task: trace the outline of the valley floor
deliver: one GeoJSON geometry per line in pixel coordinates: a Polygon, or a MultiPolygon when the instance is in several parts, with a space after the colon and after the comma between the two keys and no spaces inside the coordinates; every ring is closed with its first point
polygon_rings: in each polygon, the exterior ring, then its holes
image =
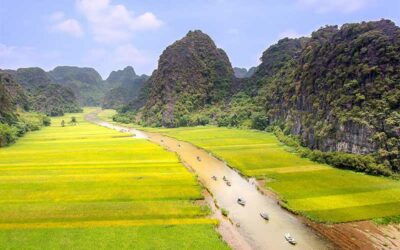
{"type": "Polygon", "coordinates": [[[195,127],[193,128],[159,129],[150,129],[150,131],[158,132],[191,143],[208,151],[227,162],[229,166],[237,169],[246,176],[253,176],[265,181],[265,186],[279,195],[282,201],[282,205],[315,221],[334,223],[364,220],[400,215],[400,182],[389,178],[372,176],[347,170],[336,169],[327,165],[316,163],[290,152],[290,148],[286,147],[279,142],[273,134],[259,131],[212,127],[195,127]]]}
{"type": "MultiPolygon", "coordinates": [[[[195,201],[203,199],[200,187],[195,178],[179,161],[175,154],[166,151],[159,146],[142,139],[133,139],[130,134],[115,131],[86,122],[83,118],[85,114],[76,114],[52,119],[52,126],[29,134],[12,146],[0,149],[0,249],[198,249],[229,249],[215,230],[216,220],[208,218],[210,211],[208,207],[200,205],[195,201]],[[75,125],[68,123],[73,115],[79,122],[75,125]],[[61,120],[65,120],[67,126],[61,127],[61,120]]],[[[85,112],[92,111],[86,108],[85,112]]]]}
{"type": "MultiPolygon", "coordinates": [[[[316,163],[292,153],[290,149],[279,142],[273,134],[259,131],[211,127],[194,127],[169,129],[139,128],[146,131],[156,132],[191,143],[206,150],[221,159],[226,161],[229,166],[238,170],[243,174],[249,177],[255,177],[259,180],[261,187],[266,194],[274,196],[280,201],[281,205],[296,213],[303,215],[311,219],[304,218],[305,222],[340,246],[345,249],[395,249],[400,247],[400,225],[396,224],[400,217],[400,182],[389,178],[373,176],[346,170],[341,170],[322,164],[316,163]],[[369,220],[381,222],[393,223],[387,226],[377,225],[369,220]]],[[[114,111],[106,110],[99,114],[104,119],[109,121],[114,111]]]]}

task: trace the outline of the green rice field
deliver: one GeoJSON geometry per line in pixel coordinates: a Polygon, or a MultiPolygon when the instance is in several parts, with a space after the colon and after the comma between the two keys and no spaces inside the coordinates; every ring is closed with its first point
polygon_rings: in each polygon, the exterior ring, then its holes
{"type": "Polygon", "coordinates": [[[372,219],[400,215],[400,182],[389,178],[372,176],[347,170],[341,170],[325,165],[316,163],[290,152],[289,148],[280,143],[273,134],[259,131],[212,127],[193,127],[191,128],[159,129],[146,129],[150,131],[159,132],[184,141],[190,142],[199,147],[203,148],[224,160],[232,167],[237,169],[246,176],[252,176],[266,180],[266,186],[276,192],[281,198],[289,209],[304,215],[314,220],[333,223],[372,219]]]}
{"type": "MultiPolygon", "coordinates": [[[[39,131],[29,133],[12,146],[0,149],[0,249],[229,249],[215,230],[216,221],[208,217],[210,212],[208,207],[200,205],[197,201],[203,199],[200,187],[195,178],[179,161],[175,154],[165,151],[159,146],[142,139],[134,139],[129,135],[88,123],[84,119],[84,114],[76,114],[52,119],[52,125],[39,131]],[[77,125],[70,124],[71,116],[75,116],[78,121],[77,125]],[[61,127],[61,119],[66,121],[66,127],[61,127]]],[[[85,114],[94,110],[86,108],[85,114]]]]}

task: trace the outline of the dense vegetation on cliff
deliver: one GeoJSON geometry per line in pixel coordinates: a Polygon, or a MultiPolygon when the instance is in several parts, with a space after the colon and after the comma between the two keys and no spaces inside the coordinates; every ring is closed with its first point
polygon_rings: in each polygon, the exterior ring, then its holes
{"type": "Polygon", "coordinates": [[[147,125],[175,127],[188,125],[190,115],[204,107],[218,104],[228,97],[232,90],[232,84],[234,76],[232,67],[226,54],[222,49],[217,48],[209,36],[199,31],[190,31],[184,38],[167,47],[160,57],[157,70],[152,75],[146,84],[148,92],[142,114],[142,118],[147,125]]]}
{"type": "MultiPolygon", "coordinates": [[[[298,136],[293,139],[310,148],[321,150],[320,155],[312,156],[320,161],[343,167],[353,167],[362,161],[366,168],[370,166],[379,172],[400,171],[399,149],[400,145],[400,28],[390,21],[382,20],[375,22],[366,22],[355,24],[346,24],[339,28],[335,26],[326,26],[312,33],[310,38],[291,39],[285,38],[266,50],[261,58],[262,62],[251,77],[242,79],[233,78],[229,60],[221,50],[216,48],[211,39],[199,31],[191,32],[184,38],[168,47],[160,57],[158,68],[145,85],[139,98],[123,109],[116,119],[128,121],[135,120],[144,125],[173,127],[212,124],[260,129],[267,129],[278,125],[284,133],[298,136]],[[332,156],[321,151],[352,153],[372,156],[368,158],[357,157],[350,159],[350,155],[332,156]]],[[[236,68],[236,74],[243,77],[240,73],[236,68]]]]}
{"type": "MultiPolygon", "coordinates": [[[[259,71],[254,75],[254,80],[260,88],[257,94],[264,106],[271,123],[280,124],[285,131],[299,136],[300,141],[306,146],[324,151],[338,151],[362,154],[373,153],[386,167],[395,171],[400,171],[399,151],[400,143],[400,56],[400,28],[390,21],[383,21],[343,25],[340,29],[336,26],[328,26],[313,33],[311,37],[300,49],[300,53],[293,55],[287,63],[277,68],[277,72],[271,76],[259,71]]],[[[271,58],[265,57],[261,65],[265,64],[271,58]]]]}
{"type": "Polygon", "coordinates": [[[97,106],[101,105],[102,98],[104,97],[105,90],[106,88],[100,75],[95,69],[91,68],[85,68],[70,66],[59,66],[48,72],[50,76],[56,84],[59,84],[72,90],[77,98],[79,103],[83,106],[97,106]]]}
{"type": "Polygon", "coordinates": [[[128,104],[128,103],[137,98],[144,83],[148,79],[148,75],[144,75],[138,76],[130,65],[122,70],[113,71],[106,80],[106,82],[111,89],[105,94],[103,102],[101,107],[108,108],[118,108],[128,104]]]}
{"type": "Polygon", "coordinates": [[[41,126],[50,124],[49,118],[42,114],[36,113],[28,113],[29,105],[28,98],[23,88],[14,80],[12,75],[4,71],[0,71],[0,148],[14,142],[20,137],[26,133],[26,132],[39,129],[41,126]]]}
{"type": "MultiPolygon", "coordinates": [[[[55,116],[63,115],[66,112],[80,112],[81,109],[73,92],[67,87],[56,85],[47,72],[40,68],[34,67],[30,68],[22,68],[15,70],[9,70],[3,71],[10,74],[10,75],[18,85],[22,86],[24,92],[27,97],[27,102],[25,105],[26,110],[30,109],[31,110],[43,113],[48,115],[55,116]]],[[[15,96],[14,92],[13,96],[15,96]]]]}

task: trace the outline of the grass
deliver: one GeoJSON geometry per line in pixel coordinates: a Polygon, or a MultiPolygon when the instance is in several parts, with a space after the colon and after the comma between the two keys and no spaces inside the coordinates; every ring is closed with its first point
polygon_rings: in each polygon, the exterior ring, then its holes
{"type": "Polygon", "coordinates": [[[333,223],[382,218],[388,219],[382,221],[393,220],[387,218],[398,218],[400,214],[400,182],[389,178],[372,176],[347,170],[341,170],[322,164],[318,164],[291,152],[289,148],[279,142],[273,134],[259,131],[211,127],[194,127],[190,128],[160,129],[145,128],[150,131],[159,132],[193,144],[203,148],[224,160],[231,166],[239,170],[245,175],[267,180],[266,186],[279,194],[288,209],[304,215],[316,221],[333,223]]]}
{"type": "Polygon", "coordinates": [[[209,207],[197,205],[196,200],[203,199],[200,187],[195,178],[179,161],[175,154],[165,151],[159,146],[142,139],[134,139],[128,134],[118,132],[86,122],[83,116],[94,109],[86,109],[84,114],[73,114],[58,118],[52,118],[52,126],[28,134],[12,146],[0,149],[0,249],[177,249],[229,249],[215,230],[216,221],[207,217],[210,212],[209,207]],[[79,123],[75,126],[68,123],[73,115],[79,123]],[[61,127],[61,120],[65,120],[67,127],[61,127]]]}

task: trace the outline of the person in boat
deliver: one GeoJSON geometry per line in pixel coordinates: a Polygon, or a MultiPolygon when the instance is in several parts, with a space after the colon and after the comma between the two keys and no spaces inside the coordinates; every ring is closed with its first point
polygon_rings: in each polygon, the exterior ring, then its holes
{"type": "Polygon", "coordinates": [[[197,155],[197,160],[200,161],[201,161],[200,157],[198,156],[197,155]]]}
{"type": "Polygon", "coordinates": [[[244,199],[240,198],[238,198],[237,201],[237,203],[243,206],[245,206],[246,202],[244,199]]]}
{"type": "Polygon", "coordinates": [[[284,238],[285,236],[285,238],[290,244],[294,245],[298,244],[297,243],[293,237],[288,233],[286,234],[285,234],[284,238]]]}
{"type": "Polygon", "coordinates": [[[231,182],[230,181],[226,181],[226,185],[229,186],[231,186],[231,182]]]}
{"type": "Polygon", "coordinates": [[[263,212],[259,214],[261,215],[260,216],[265,220],[269,220],[269,215],[267,213],[263,212]]]}
{"type": "Polygon", "coordinates": [[[217,179],[217,177],[216,176],[212,176],[212,179],[216,181],[217,179]]]}

